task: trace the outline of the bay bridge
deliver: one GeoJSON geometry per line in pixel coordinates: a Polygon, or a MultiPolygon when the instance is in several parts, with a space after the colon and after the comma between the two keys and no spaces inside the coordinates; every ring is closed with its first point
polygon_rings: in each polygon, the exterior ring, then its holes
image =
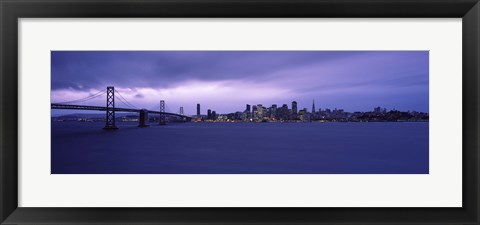
{"type": "Polygon", "coordinates": [[[115,123],[116,119],[115,112],[128,112],[139,113],[138,126],[141,127],[147,127],[148,117],[149,114],[159,114],[159,125],[165,125],[167,121],[167,117],[173,117],[178,118],[182,121],[186,122],[191,121],[191,117],[184,114],[183,107],[180,107],[179,113],[165,112],[165,101],[160,99],[159,110],[147,109],[142,108],[140,109],[136,107],[128,101],[112,86],[108,86],[106,89],[92,95],[83,98],[65,102],[51,103],[51,109],[70,110],[79,110],[102,111],[106,111],[105,121],[106,123],[103,129],[110,130],[118,129],[115,123]],[[106,106],[100,106],[80,105],[79,103],[85,102],[105,95],[106,93],[106,106]],[[115,106],[115,100],[119,101],[124,104],[127,108],[120,108],[115,106]]]}

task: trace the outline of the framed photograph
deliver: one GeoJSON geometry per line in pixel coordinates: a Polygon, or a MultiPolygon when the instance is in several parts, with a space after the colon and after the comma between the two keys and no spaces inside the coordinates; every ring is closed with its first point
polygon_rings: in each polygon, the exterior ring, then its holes
{"type": "Polygon", "coordinates": [[[321,224],[479,224],[479,65],[480,6],[477,0],[453,1],[436,0],[392,1],[210,1],[100,1],[78,0],[48,1],[1,1],[1,120],[0,224],[212,224],[265,224],[270,223],[321,224]]]}

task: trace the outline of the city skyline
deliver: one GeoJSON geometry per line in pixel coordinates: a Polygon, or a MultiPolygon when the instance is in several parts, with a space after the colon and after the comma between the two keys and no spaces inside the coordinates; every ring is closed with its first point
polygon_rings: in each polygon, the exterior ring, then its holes
{"type": "MultiPolygon", "coordinates": [[[[261,105],[267,108],[271,107],[274,105],[277,107],[282,107],[283,105],[287,105],[289,109],[293,109],[292,105],[296,103],[296,111],[304,110],[308,113],[323,111],[328,110],[342,110],[349,113],[358,112],[370,112],[375,110],[375,108],[380,108],[385,109],[388,111],[394,110],[392,111],[400,110],[396,108],[388,108],[378,105],[367,110],[363,110],[349,111],[342,108],[336,107],[332,108],[326,107],[317,107],[315,104],[315,99],[313,99],[310,106],[299,105],[297,101],[293,101],[284,103],[276,103],[269,105],[264,104],[260,103],[254,104],[244,104],[243,110],[241,107],[237,110],[228,112],[217,112],[215,108],[204,108],[201,103],[196,103],[196,109],[194,114],[188,114],[186,115],[196,116],[200,115],[204,116],[208,114],[208,110],[214,111],[219,114],[226,114],[238,112],[242,112],[246,111],[247,106],[251,107],[261,105]]],[[[406,111],[428,113],[424,111],[410,110],[404,110],[406,111]]]]}
{"type": "MultiPolygon", "coordinates": [[[[272,106],[281,107],[285,105],[287,106],[287,109],[292,110],[296,109],[296,113],[303,109],[307,113],[319,112],[327,110],[328,111],[339,110],[343,111],[347,113],[366,112],[373,112],[376,108],[380,108],[389,111],[399,111],[410,112],[429,113],[424,111],[410,110],[400,110],[396,108],[388,108],[378,105],[370,109],[364,110],[349,111],[342,108],[336,107],[331,108],[327,107],[316,107],[315,103],[315,99],[313,99],[310,108],[307,106],[299,105],[297,101],[293,101],[286,103],[266,105],[261,103],[253,104],[245,104],[243,109],[240,107],[236,110],[228,112],[217,112],[215,107],[211,108],[204,108],[201,103],[195,103],[195,113],[190,114],[186,113],[182,113],[186,107],[180,106],[180,108],[176,110],[165,111],[168,112],[182,114],[194,117],[197,116],[204,116],[208,115],[208,111],[214,112],[219,115],[223,115],[240,112],[245,112],[249,108],[251,113],[256,106],[260,105],[266,108],[271,108],[272,106]]],[[[97,111],[71,110],[61,110],[60,109],[61,113],[52,113],[52,117],[74,114],[78,113],[83,114],[98,114],[97,111]]],[[[154,111],[158,111],[158,109],[154,108],[146,109],[154,111]]],[[[123,107],[117,105],[118,109],[123,107]]],[[[127,109],[132,107],[127,105],[127,109]]],[[[156,106],[159,107],[159,105],[156,106]]]]}
{"type": "Polygon", "coordinates": [[[194,122],[202,122],[206,121],[215,122],[300,122],[311,122],[315,121],[326,122],[410,122],[425,122],[429,120],[429,113],[413,111],[401,111],[394,109],[387,109],[379,106],[370,111],[362,112],[348,112],[342,109],[334,108],[335,109],[323,108],[316,109],[315,100],[312,100],[311,112],[307,107],[299,107],[297,101],[292,101],[290,107],[287,103],[279,105],[275,104],[268,106],[261,104],[253,105],[245,104],[245,110],[221,114],[217,114],[215,110],[207,109],[207,115],[201,114],[201,105],[197,103],[197,115],[192,115],[194,122]]]}
{"type": "MultiPolygon", "coordinates": [[[[104,89],[108,85],[113,85],[131,102],[139,108],[150,108],[158,104],[159,100],[165,100],[170,111],[175,111],[184,106],[185,114],[196,115],[196,104],[200,102],[203,115],[209,108],[219,113],[229,113],[243,110],[240,106],[262,104],[266,106],[288,104],[295,99],[300,107],[311,110],[311,100],[315,99],[316,108],[341,108],[347,111],[367,111],[378,106],[405,111],[413,111],[428,112],[428,51],[129,51],[106,51],[102,52],[86,51],[52,51],[52,102],[83,98],[104,89]]],[[[102,98],[88,104],[99,105],[105,104],[102,98]]]]}

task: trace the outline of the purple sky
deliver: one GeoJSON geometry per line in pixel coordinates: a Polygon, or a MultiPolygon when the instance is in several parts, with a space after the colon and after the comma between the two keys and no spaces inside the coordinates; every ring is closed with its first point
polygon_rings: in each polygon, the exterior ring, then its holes
{"type": "MultiPolygon", "coordinates": [[[[406,111],[411,110],[428,112],[429,51],[51,51],[52,88],[51,102],[63,102],[83,98],[104,89],[111,84],[131,103],[137,107],[151,109],[159,104],[159,100],[165,100],[168,111],[175,112],[183,105],[186,114],[196,114],[196,102],[201,104],[202,114],[206,114],[207,109],[215,110],[219,113],[243,111],[246,104],[262,104],[266,106],[288,104],[291,108],[291,101],[296,100],[301,108],[307,107],[310,112],[313,98],[317,108],[341,108],[347,111],[369,111],[378,106],[406,111]]],[[[105,96],[82,103],[90,105],[105,105],[105,96]]],[[[126,107],[121,103],[117,101],[117,107],[126,107]]]]}

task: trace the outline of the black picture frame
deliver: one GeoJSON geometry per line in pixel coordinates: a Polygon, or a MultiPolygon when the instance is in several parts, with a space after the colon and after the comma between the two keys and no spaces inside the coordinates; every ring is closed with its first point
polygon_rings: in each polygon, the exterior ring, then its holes
{"type": "Polygon", "coordinates": [[[479,137],[480,9],[479,0],[257,0],[147,0],[139,1],[131,0],[101,1],[87,0],[0,0],[1,26],[0,79],[0,161],[0,221],[4,224],[175,224],[417,224],[479,224],[479,137]],[[239,17],[333,17],[390,18],[395,17],[418,18],[463,18],[463,54],[462,97],[463,111],[463,207],[459,208],[30,208],[18,207],[18,157],[17,153],[18,143],[18,22],[18,18],[73,18],[75,17],[100,18],[144,17],[212,17],[216,18],[239,17]]]}

